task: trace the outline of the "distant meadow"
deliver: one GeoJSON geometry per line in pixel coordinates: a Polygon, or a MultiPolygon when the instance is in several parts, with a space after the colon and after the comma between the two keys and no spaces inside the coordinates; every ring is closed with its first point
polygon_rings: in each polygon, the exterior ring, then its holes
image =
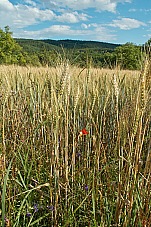
{"type": "Polygon", "coordinates": [[[151,180],[151,73],[151,66],[149,59],[145,61],[141,71],[137,71],[100,69],[94,68],[89,65],[85,68],[79,68],[71,65],[65,58],[61,65],[54,67],[28,67],[0,65],[0,170],[2,206],[0,210],[0,223],[2,227],[28,227],[32,226],[49,227],[107,227],[111,226],[134,227],[149,227],[151,223],[151,190],[150,186],[151,180]]]}

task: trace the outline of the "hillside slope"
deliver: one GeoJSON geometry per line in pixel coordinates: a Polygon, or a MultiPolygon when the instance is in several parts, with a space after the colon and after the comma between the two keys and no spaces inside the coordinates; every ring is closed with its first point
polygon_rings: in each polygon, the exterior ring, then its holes
{"type": "Polygon", "coordinates": [[[17,43],[19,43],[20,46],[22,46],[24,51],[31,52],[39,52],[45,50],[49,51],[50,50],[58,50],[61,48],[69,49],[82,50],[86,49],[95,50],[104,50],[113,51],[117,46],[118,48],[119,44],[107,43],[103,42],[91,41],[71,40],[53,40],[49,39],[43,40],[23,39],[15,39],[17,43]]]}

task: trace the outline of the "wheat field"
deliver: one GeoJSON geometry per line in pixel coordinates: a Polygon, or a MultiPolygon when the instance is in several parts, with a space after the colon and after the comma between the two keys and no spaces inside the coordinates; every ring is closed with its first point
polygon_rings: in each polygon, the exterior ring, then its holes
{"type": "Polygon", "coordinates": [[[131,71],[96,69],[89,67],[82,69],[72,66],[66,59],[62,64],[55,68],[41,67],[0,66],[0,167],[2,207],[0,211],[1,219],[1,226],[28,227],[32,226],[49,227],[67,226],[86,227],[97,227],[120,226],[126,227],[151,226],[151,190],[150,186],[151,180],[151,124],[150,81],[151,71],[149,61],[145,62],[142,71],[131,71]]]}

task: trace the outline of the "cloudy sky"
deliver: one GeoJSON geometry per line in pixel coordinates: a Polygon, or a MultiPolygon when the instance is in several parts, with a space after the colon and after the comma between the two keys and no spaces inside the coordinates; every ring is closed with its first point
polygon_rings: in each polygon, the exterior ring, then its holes
{"type": "Polygon", "coordinates": [[[68,39],[91,40],[115,43],[121,43],[132,42],[138,44],[142,44],[151,38],[151,0],[61,0],[0,0],[0,28],[3,29],[7,24],[13,33],[13,37],[20,38],[43,39],[68,39]]]}

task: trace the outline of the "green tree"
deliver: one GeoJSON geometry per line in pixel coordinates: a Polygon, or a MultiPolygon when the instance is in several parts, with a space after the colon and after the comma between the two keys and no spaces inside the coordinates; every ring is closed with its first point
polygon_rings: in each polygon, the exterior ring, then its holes
{"type": "Polygon", "coordinates": [[[144,47],[144,51],[149,57],[150,59],[151,57],[151,38],[145,43],[144,47]]]}
{"type": "Polygon", "coordinates": [[[144,44],[147,46],[151,47],[151,38],[144,44]]]}
{"type": "Polygon", "coordinates": [[[119,66],[123,69],[137,70],[141,68],[141,64],[142,54],[141,47],[139,46],[137,46],[132,43],[127,43],[123,45],[118,47],[115,49],[115,53],[116,57],[117,65],[121,65],[119,66]]]}
{"type": "Polygon", "coordinates": [[[10,30],[9,26],[6,26],[4,32],[1,28],[0,31],[0,64],[21,64],[26,62],[25,58],[23,54],[22,49],[15,41],[12,37],[12,32],[10,30]]]}

